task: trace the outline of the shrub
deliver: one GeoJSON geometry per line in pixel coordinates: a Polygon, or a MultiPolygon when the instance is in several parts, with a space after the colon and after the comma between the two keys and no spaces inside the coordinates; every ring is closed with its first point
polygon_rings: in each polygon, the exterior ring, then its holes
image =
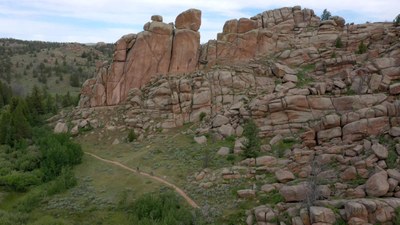
{"type": "Polygon", "coordinates": [[[199,120],[202,121],[203,121],[207,114],[205,112],[201,112],[199,115],[199,120]]]}
{"type": "Polygon", "coordinates": [[[131,223],[136,224],[163,224],[168,225],[183,224],[181,225],[190,224],[194,224],[194,219],[192,214],[186,208],[182,207],[180,202],[177,196],[173,192],[169,191],[164,193],[158,194],[151,193],[143,195],[136,200],[133,205],[132,210],[131,218],[131,223]]]}
{"type": "Polygon", "coordinates": [[[227,161],[231,162],[232,166],[233,165],[236,159],[236,156],[233,154],[229,154],[226,159],[227,161]]]}
{"type": "Polygon", "coordinates": [[[52,195],[64,192],[65,191],[72,187],[76,186],[77,182],[77,180],[73,172],[70,168],[63,168],[60,175],[53,181],[49,183],[49,185],[47,189],[47,193],[48,195],[52,195]]]}
{"type": "Polygon", "coordinates": [[[263,204],[269,204],[276,205],[276,204],[284,201],[284,200],[283,196],[278,192],[280,191],[275,190],[270,192],[265,195],[263,195],[260,199],[260,203],[263,204]]]}
{"type": "Polygon", "coordinates": [[[137,136],[134,130],[130,130],[128,134],[128,138],[127,136],[128,142],[132,142],[137,139],[137,136]]]}
{"type": "Polygon", "coordinates": [[[17,204],[14,206],[18,211],[23,212],[29,213],[30,212],[38,206],[46,194],[45,193],[42,189],[39,189],[31,191],[22,198],[18,200],[17,204]]]}
{"type": "Polygon", "coordinates": [[[15,225],[26,224],[28,221],[29,217],[27,214],[16,212],[8,212],[1,210],[0,211],[0,224],[3,225],[15,225]]]}
{"type": "Polygon", "coordinates": [[[362,40],[358,47],[358,51],[357,49],[356,54],[362,54],[366,53],[368,49],[366,45],[365,45],[363,41],[362,40]]]}
{"type": "Polygon", "coordinates": [[[41,168],[44,174],[44,180],[47,181],[51,180],[58,176],[61,172],[63,167],[69,167],[80,163],[82,159],[83,153],[80,145],[74,143],[70,140],[68,135],[64,134],[51,134],[44,138],[40,142],[40,150],[42,154],[43,158],[41,162],[41,168]]]}
{"type": "Polygon", "coordinates": [[[314,78],[307,74],[315,70],[315,65],[313,64],[309,64],[311,65],[306,65],[301,68],[297,75],[298,77],[298,82],[296,83],[296,87],[301,88],[302,88],[308,85],[312,82],[314,82],[314,78]]]}
{"type": "Polygon", "coordinates": [[[243,156],[246,158],[254,158],[258,156],[260,145],[260,140],[258,136],[259,129],[256,125],[253,120],[249,120],[244,126],[243,136],[246,137],[247,140],[245,144],[245,148],[243,152],[243,156]]]}
{"type": "Polygon", "coordinates": [[[343,46],[343,45],[342,41],[340,37],[338,37],[335,42],[335,47],[338,48],[342,48],[343,46]]]}
{"type": "Polygon", "coordinates": [[[293,145],[297,143],[296,140],[292,139],[286,139],[279,141],[279,142],[272,146],[272,151],[275,153],[276,157],[281,158],[283,157],[285,152],[287,149],[291,149],[293,145]]]}
{"type": "Polygon", "coordinates": [[[34,170],[36,171],[29,172],[25,172],[13,171],[10,173],[4,176],[0,177],[0,184],[8,187],[16,191],[25,191],[31,186],[40,184],[42,179],[42,173],[38,170],[34,170]]]}
{"type": "Polygon", "coordinates": [[[394,148],[389,148],[388,155],[388,159],[387,157],[386,161],[388,168],[393,169],[397,168],[398,165],[396,161],[397,161],[398,155],[397,157],[397,153],[396,153],[394,148]]]}
{"type": "Polygon", "coordinates": [[[394,221],[393,219],[394,224],[400,224],[400,207],[397,207],[395,210],[395,214],[394,221]]]}

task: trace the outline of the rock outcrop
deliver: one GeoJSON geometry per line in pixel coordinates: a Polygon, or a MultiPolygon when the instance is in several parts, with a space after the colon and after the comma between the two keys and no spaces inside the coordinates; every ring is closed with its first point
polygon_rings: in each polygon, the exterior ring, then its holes
{"type": "Polygon", "coordinates": [[[144,31],[137,34],[132,34],[126,35],[116,42],[113,62],[109,67],[107,64],[100,67],[96,78],[87,80],[83,86],[81,106],[93,106],[115,105],[125,101],[131,88],[139,88],[148,83],[153,76],[171,73],[176,73],[193,72],[197,67],[200,50],[200,34],[198,31],[201,24],[201,11],[194,9],[190,9],[177,16],[175,23],[176,25],[164,23],[161,16],[152,16],[152,21],[144,24],[144,31]]]}
{"type": "MultiPolygon", "coordinates": [[[[223,147],[216,154],[223,156],[243,153],[248,140],[243,136],[245,120],[252,119],[259,128],[259,136],[264,140],[260,148],[261,156],[242,160],[230,168],[197,174],[192,184],[210,190],[218,186],[218,178],[224,181],[251,178],[261,182],[267,176],[272,175],[275,183],[266,183],[259,187],[255,186],[236,192],[240,198],[261,198],[266,194],[276,197],[282,203],[261,205],[247,212],[247,224],[268,224],[281,214],[290,214],[292,224],[330,224],[342,219],[351,224],[390,224],[394,217],[394,210],[400,206],[400,143],[400,102],[398,96],[400,92],[400,30],[389,23],[346,24],[343,18],[335,16],[329,20],[321,21],[312,10],[298,7],[288,7],[264,12],[253,17],[227,21],[217,39],[200,46],[198,29],[201,23],[201,13],[197,10],[189,10],[179,15],[174,25],[163,23],[161,16],[152,16],[152,22],[145,25],[144,32],[124,36],[117,42],[113,63],[99,67],[99,72],[95,79],[88,80],[83,87],[80,108],[74,112],[75,119],[71,122],[75,127],[98,126],[98,120],[108,130],[122,129],[133,130],[142,139],[146,135],[181,126],[189,122],[200,122],[197,129],[191,131],[199,145],[207,143],[206,135],[210,140],[235,139],[230,147],[223,147]],[[112,114],[113,109],[118,112],[111,121],[107,113],[97,120],[90,117],[88,112],[99,113],[103,111],[112,114]],[[358,50],[362,42],[368,47],[364,53],[358,50]],[[304,202],[313,206],[304,209],[304,202]],[[115,105],[114,107],[93,107],[115,105]]],[[[59,124],[56,129],[66,131],[59,124]]]]}

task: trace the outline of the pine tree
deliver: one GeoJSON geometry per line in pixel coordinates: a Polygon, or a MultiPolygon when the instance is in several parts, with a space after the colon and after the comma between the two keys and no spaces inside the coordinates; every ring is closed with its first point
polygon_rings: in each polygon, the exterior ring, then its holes
{"type": "Polygon", "coordinates": [[[41,115],[45,113],[43,102],[43,96],[39,88],[35,85],[33,88],[30,96],[28,96],[27,101],[30,109],[32,113],[37,115],[41,115]]]}
{"type": "Polygon", "coordinates": [[[321,14],[321,18],[322,22],[324,20],[329,20],[331,16],[331,13],[326,9],[324,9],[322,15],[321,14]]]}
{"type": "Polygon", "coordinates": [[[70,85],[73,87],[79,87],[80,85],[79,80],[79,78],[78,74],[71,74],[70,81],[70,85]]]}
{"type": "Polygon", "coordinates": [[[0,144],[7,144],[12,143],[11,132],[11,113],[7,110],[1,114],[0,121],[0,144]]]}
{"type": "Polygon", "coordinates": [[[24,110],[25,112],[23,100],[21,100],[12,114],[12,123],[11,121],[13,138],[16,142],[24,138],[30,138],[31,136],[31,128],[29,123],[25,115],[24,110]]]}
{"type": "Polygon", "coordinates": [[[70,95],[70,94],[69,90],[65,96],[63,96],[62,101],[62,105],[63,107],[67,107],[71,105],[72,105],[72,99],[70,95]]]}
{"type": "Polygon", "coordinates": [[[245,144],[245,148],[243,154],[244,157],[249,158],[255,158],[258,156],[260,145],[260,140],[258,136],[258,132],[259,132],[257,125],[255,124],[253,120],[250,120],[245,124],[244,129],[243,136],[246,137],[247,141],[245,144]]]}

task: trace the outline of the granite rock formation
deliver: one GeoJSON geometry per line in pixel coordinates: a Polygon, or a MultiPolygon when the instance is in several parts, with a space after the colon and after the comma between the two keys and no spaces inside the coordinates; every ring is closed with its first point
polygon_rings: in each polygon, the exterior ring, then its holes
{"type": "MultiPolygon", "coordinates": [[[[276,206],[262,205],[247,211],[247,224],[272,224],[278,215],[290,214],[291,224],[332,224],[340,218],[351,224],[393,224],[395,209],[400,207],[400,143],[400,84],[400,29],[391,23],[346,24],[343,18],[336,16],[322,22],[311,10],[296,6],[267,11],[253,17],[227,21],[217,39],[200,46],[199,42],[200,10],[189,10],[176,17],[175,26],[163,23],[161,16],[154,16],[151,22],[145,25],[145,31],[136,35],[126,35],[117,42],[113,63],[100,66],[96,78],[88,80],[83,87],[80,108],[73,112],[72,121],[76,129],[86,126],[98,127],[100,122],[106,130],[121,129],[134,130],[141,140],[146,135],[181,126],[188,122],[200,122],[194,134],[204,140],[206,134],[216,139],[236,136],[233,149],[222,149],[219,155],[243,153],[246,140],[242,136],[246,119],[251,119],[258,125],[260,138],[269,140],[259,148],[264,156],[244,159],[234,166],[220,170],[204,172],[191,183],[203,188],[213,189],[217,177],[224,180],[254,178],[263,173],[273,174],[276,179],[275,183],[266,183],[259,188],[238,190],[239,198],[254,198],[272,191],[281,194],[284,200],[276,206]],[[270,154],[275,145],[294,137],[299,143],[285,150],[282,157],[275,157],[270,154]],[[304,207],[304,201],[309,200],[312,193],[316,194],[314,205],[308,209],[304,207]],[[394,143],[382,143],[382,137],[394,143]],[[339,214],[333,212],[332,208],[339,209],[339,214]],[[367,47],[360,51],[362,45],[367,47]],[[317,184],[316,180],[324,181],[317,184]]],[[[57,131],[64,127],[62,121],[58,121],[57,131]]]]}

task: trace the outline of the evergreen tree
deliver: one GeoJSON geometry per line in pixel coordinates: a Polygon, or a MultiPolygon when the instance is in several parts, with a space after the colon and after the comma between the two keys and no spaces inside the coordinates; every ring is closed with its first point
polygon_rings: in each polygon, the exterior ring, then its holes
{"type": "Polygon", "coordinates": [[[72,105],[72,101],[73,103],[69,90],[65,96],[63,96],[62,101],[62,107],[67,107],[71,105],[72,105]]]}
{"type": "Polygon", "coordinates": [[[11,121],[12,128],[12,132],[13,140],[18,141],[25,138],[30,138],[31,136],[31,128],[29,123],[25,115],[24,111],[26,111],[25,108],[23,100],[20,100],[15,110],[12,114],[12,123],[11,121]]]}
{"type": "Polygon", "coordinates": [[[75,74],[71,74],[70,81],[70,85],[73,87],[79,87],[80,85],[79,78],[78,74],[74,73],[75,74]]]}
{"type": "Polygon", "coordinates": [[[33,88],[30,96],[28,96],[27,101],[30,109],[33,114],[37,115],[41,115],[45,113],[43,102],[43,96],[39,88],[35,85],[33,88]]]}
{"type": "Polygon", "coordinates": [[[326,9],[324,9],[322,15],[321,14],[321,18],[322,22],[324,20],[329,20],[331,16],[331,13],[326,9]]]}
{"type": "Polygon", "coordinates": [[[243,136],[246,137],[247,141],[245,144],[245,150],[244,148],[243,156],[247,158],[255,158],[258,156],[260,145],[260,140],[258,136],[259,129],[252,119],[250,120],[245,124],[244,129],[243,136]]]}
{"type": "Polygon", "coordinates": [[[0,121],[0,144],[7,144],[12,143],[11,132],[12,134],[12,129],[11,122],[12,118],[11,117],[11,113],[7,110],[1,114],[0,121]]]}
{"type": "Polygon", "coordinates": [[[47,95],[45,102],[45,107],[46,113],[52,113],[56,114],[57,112],[57,108],[55,104],[54,98],[50,95],[47,95]]]}
{"type": "Polygon", "coordinates": [[[394,24],[394,26],[399,26],[400,24],[400,14],[398,14],[396,18],[395,18],[393,22],[394,24]]]}

